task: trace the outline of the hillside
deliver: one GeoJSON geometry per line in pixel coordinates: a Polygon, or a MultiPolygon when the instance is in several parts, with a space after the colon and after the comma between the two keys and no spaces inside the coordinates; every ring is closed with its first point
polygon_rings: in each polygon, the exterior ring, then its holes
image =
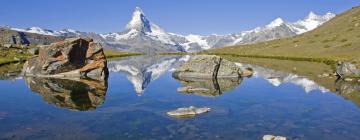
{"type": "Polygon", "coordinates": [[[231,46],[222,48],[203,51],[203,53],[216,54],[235,55],[239,56],[260,57],[287,58],[308,58],[315,59],[338,60],[353,60],[359,62],[360,56],[360,7],[353,7],[353,8],[343,13],[338,15],[333,19],[314,30],[303,34],[288,38],[275,40],[271,41],[248,45],[231,46]]]}
{"type": "Polygon", "coordinates": [[[13,30],[6,28],[0,28],[0,44],[14,44],[19,46],[22,45],[45,45],[50,44],[54,42],[60,41],[64,39],[64,37],[60,37],[45,35],[33,33],[22,32],[13,30]]]}

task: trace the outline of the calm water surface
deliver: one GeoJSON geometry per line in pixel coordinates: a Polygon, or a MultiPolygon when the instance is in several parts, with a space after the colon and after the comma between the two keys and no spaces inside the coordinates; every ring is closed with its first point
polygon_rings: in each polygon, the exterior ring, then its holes
{"type": "Polygon", "coordinates": [[[307,77],[299,75],[275,70],[251,64],[237,64],[244,66],[252,66],[256,72],[252,77],[232,80],[221,80],[217,81],[219,88],[213,87],[213,81],[183,81],[172,78],[171,74],[173,70],[188,59],[188,57],[153,57],[141,56],[123,58],[109,62],[110,75],[107,83],[88,80],[76,81],[52,79],[20,78],[0,81],[0,139],[154,139],[259,139],[266,134],[282,135],[290,139],[317,139],[352,140],[359,139],[360,122],[359,95],[359,85],[336,85],[334,80],[334,90],[323,86],[307,77]],[[167,116],[165,112],[187,106],[206,107],[211,107],[211,112],[186,119],[178,119],[167,116]],[[202,86],[211,90],[207,93],[183,93],[177,92],[177,88],[185,86],[202,86]]]}

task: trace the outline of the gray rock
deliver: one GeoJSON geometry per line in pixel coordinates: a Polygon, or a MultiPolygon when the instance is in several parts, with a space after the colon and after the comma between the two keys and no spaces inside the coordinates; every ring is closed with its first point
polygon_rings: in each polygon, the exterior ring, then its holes
{"type": "Polygon", "coordinates": [[[189,106],[191,107],[183,108],[179,108],[175,110],[167,112],[167,115],[175,117],[192,117],[199,114],[205,113],[210,111],[211,109],[207,107],[197,108],[193,106],[189,106]]]}
{"type": "Polygon", "coordinates": [[[241,82],[243,78],[226,78],[216,79],[218,78],[212,79],[206,79],[188,78],[184,78],[182,79],[175,79],[179,82],[184,86],[179,88],[178,87],[177,92],[185,94],[193,94],[201,96],[208,97],[220,96],[224,93],[232,90],[238,86],[241,82]]]}
{"type": "Polygon", "coordinates": [[[360,75],[360,70],[356,68],[356,66],[348,62],[339,62],[337,67],[336,70],[336,74],[341,77],[346,77],[360,75]]]}
{"type": "Polygon", "coordinates": [[[35,48],[28,49],[28,53],[34,55],[38,55],[39,53],[39,48],[35,47],[35,48]]]}
{"type": "Polygon", "coordinates": [[[174,71],[173,76],[175,78],[181,79],[184,78],[197,78],[201,79],[206,78],[234,78],[241,77],[242,73],[240,67],[236,66],[235,63],[229,61],[224,59],[221,57],[213,55],[198,55],[193,57],[187,62],[174,71]]]}
{"type": "Polygon", "coordinates": [[[39,55],[31,58],[24,64],[23,73],[26,76],[49,77],[74,78],[83,78],[85,77],[100,80],[106,79],[108,75],[107,62],[106,58],[100,44],[92,42],[92,39],[70,38],[63,41],[57,42],[47,46],[39,47],[39,55]]]}
{"type": "Polygon", "coordinates": [[[14,46],[11,44],[4,44],[3,46],[6,48],[12,48],[14,46]]]}
{"type": "Polygon", "coordinates": [[[280,136],[268,135],[264,135],[263,138],[263,140],[286,140],[286,137],[280,136]]]}

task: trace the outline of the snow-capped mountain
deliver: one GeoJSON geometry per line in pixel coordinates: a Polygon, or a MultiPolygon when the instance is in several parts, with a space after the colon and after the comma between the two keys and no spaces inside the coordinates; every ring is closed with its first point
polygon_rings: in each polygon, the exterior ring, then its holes
{"type": "Polygon", "coordinates": [[[123,32],[104,34],[101,35],[105,40],[104,44],[108,44],[105,46],[112,46],[112,48],[129,51],[149,53],[165,52],[184,51],[182,47],[177,44],[176,42],[172,41],[171,35],[166,32],[154,23],[150,22],[140,8],[136,6],[136,8],[129,23],[126,26],[123,32]]]}
{"type": "Polygon", "coordinates": [[[267,25],[250,30],[232,34],[224,35],[212,35],[204,36],[191,34],[189,35],[182,35],[166,32],[154,23],[150,21],[139,7],[136,7],[130,20],[122,32],[116,32],[104,34],[101,34],[82,32],[70,29],[66,29],[59,31],[55,31],[34,27],[26,29],[10,28],[17,31],[33,33],[52,36],[73,37],[92,37],[96,41],[102,43],[104,47],[107,47],[120,50],[127,51],[148,53],[171,52],[187,51],[188,52],[228,46],[233,45],[248,44],[276,39],[289,37],[310,31],[323,24],[333,18],[336,14],[328,13],[321,16],[311,12],[303,19],[293,22],[287,22],[280,18],[275,19],[267,25]]]}
{"type": "Polygon", "coordinates": [[[181,57],[165,56],[166,57],[158,56],[138,56],[136,57],[130,57],[124,58],[117,60],[115,60],[108,62],[108,67],[110,72],[119,72],[126,73],[127,77],[128,80],[133,84],[134,88],[135,91],[137,95],[141,95],[149,84],[153,81],[155,80],[168,71],[178,66],[183,62],[188,60],[188,56],[181,57]]]}
{"type": "Polygon", "coordinates": [[[71,29],[65,29],[60,31],[56,31],[45,29],[38,27],[34,27],[23,29],[18,28],[14,28],[10,27],[11,30],[13,30],[21,32],[25,32],[39,34],[43,35],[56,36],[81,36],[81,35],[86,33],[84,31],[82,34],[82,32],[71,29]]]}
{"type": "Polygon", "coordinates": [[[292,22],[287,22],[280,18],[278,18],[263,27],[259,27],[249,31],[245,31],[238,33],[226,35],[215,35],[203,36],[190,34],[186,36],[173,33],[168,33],[163,30],[153,23],[147,18],[139,7],[137,7],[134,12],[132,18],[125,28],[125,32],[115,33],[111,33],[102,35],[106,40],[112,44],[123,44],[121,45],[115,45],[114,48],[127,49],[140,47],[140,51],[144,52],[144,48],[149,46],[150,42],[160,44],[159,46],[166,46],[176,51],[195,51],[232,45],[247,44],[294,36],[312,30],[336,16],[330,12],[322,16],[317,15],[311,12],[304,19],[291,23],[292,22]]]}

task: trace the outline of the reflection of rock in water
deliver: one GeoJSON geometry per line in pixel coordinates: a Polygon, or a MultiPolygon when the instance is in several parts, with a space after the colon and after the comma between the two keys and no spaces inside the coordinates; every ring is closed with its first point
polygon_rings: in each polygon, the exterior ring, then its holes
{"type": "Polygon", "coordinates": [[[182,61],[181,57],[177,56],[136,56],[134,57],[130,57],[122,58],[117,60],[113,60],[108,63],[108,67],[110,72],[122,72],[127,74],[127,79],[133,84],[135,91],[140,96],[149,84],[152,81],[158,78],[166,72],[177,65],[182,61]]]}
{"type": "Polygon", "coordinates": [[[348,100],[350,100],[358,106],[360,107],[360,83],[356,82],[347,82],[341,79],[339,79],[335,82],[336,92],[337,94],[343,97],[348,100]]]}
{"type": "Polygon", "coordinates": [[[4,65],[0,67],[0,80],[5,80],[18,78],[21,73],[21,72],[23,65],[19,63],[18,64],[14,64],[4,65]]]}
{"type": "Polygon", "coordinates": [[[37,93],[42,96],[45,101],[56,106],[63,108],[67,108],[73,110],[78,110],[82,111],[95,109],[95,108],[103,103],[105,99],[106,89],[107,91],[107,85],[106,81],[102,81],[102,82],[94,80],[81,79],[78,81],[69,80],[65,79],[41,78],[29,77],[25,77],[25,81],[29,87],[32,91],[37,93]]]}
{"type": "Polygon", "coordinates": [[[231,90],[235,88],[241,83],[242,79],[240,78],[228,78],[220,79],[222,78],[208,79],[203,79],[189,78],[183,79],[175,79],[177,80],[184,86],[177,89],[177,91],[181,93],[192,94],[196,94],[202,96],[219,96],[224,92],[230,91],[231,90]]]}

